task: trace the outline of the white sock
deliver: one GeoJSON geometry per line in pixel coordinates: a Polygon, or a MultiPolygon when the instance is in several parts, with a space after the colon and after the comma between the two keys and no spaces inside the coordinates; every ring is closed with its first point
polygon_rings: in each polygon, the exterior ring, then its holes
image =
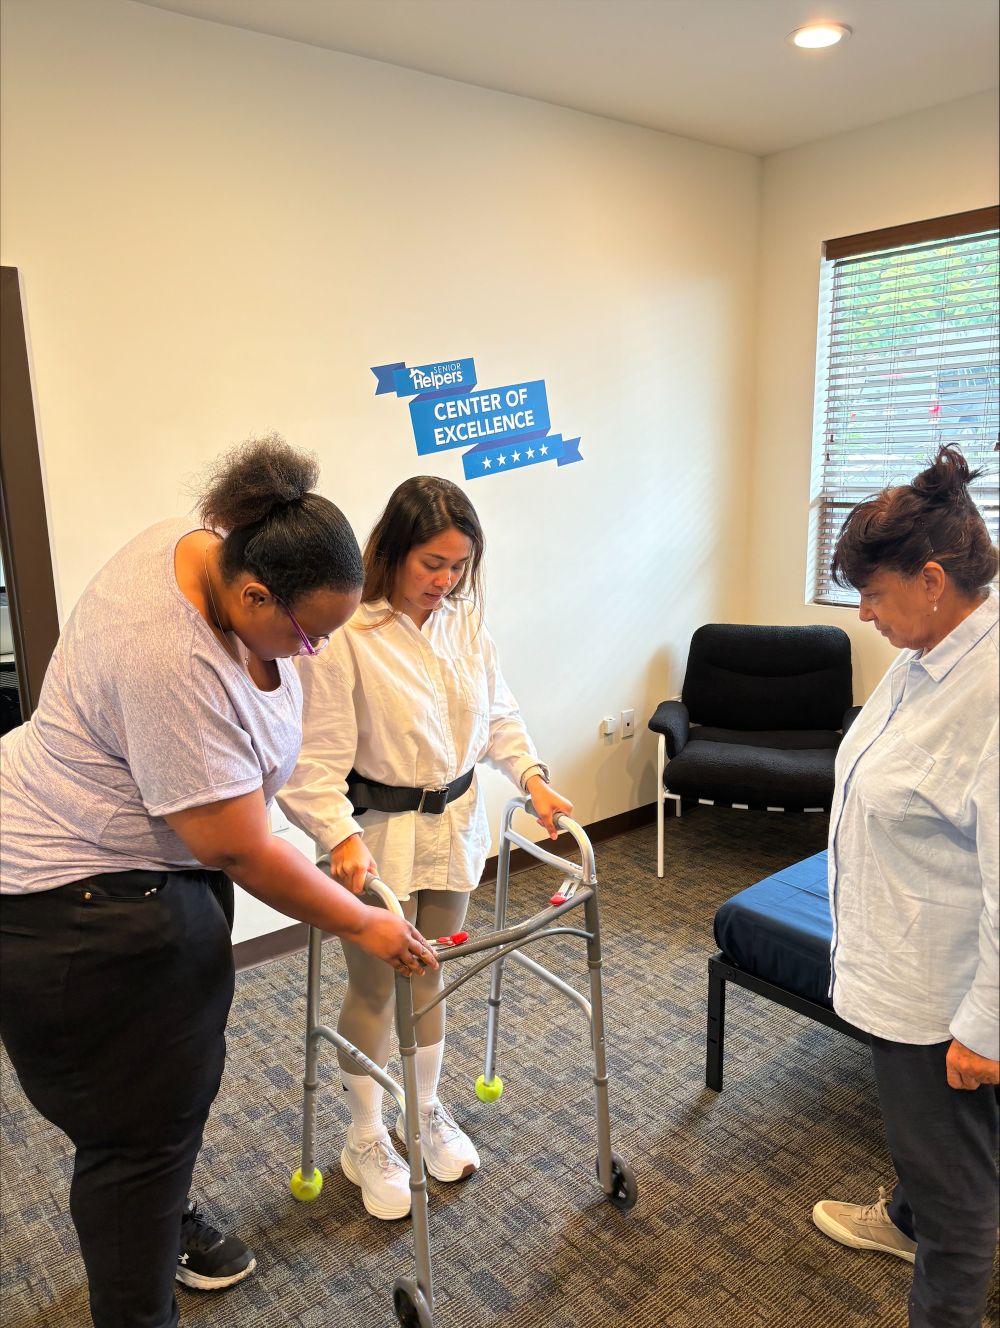
{"type": "Polygon", "coordinates": [[[353,1138],[356,1145],[381,1137],[385,1132],[382,1110],[384,1090],[370,1075],[364,1073],[356,1075],[343,1072],[342,1079],[347,1094],[353,1130],[353,1138]]]}
{"type": "Polygon", "coordinates": [[[417,1047],[415,1059],[418,1091],[418,1105],[420,1114],[426,1116],[438,1101],[437,1091],[441,1072],[445,1044],[443,1040],[435,1044],[417,1047]]]}

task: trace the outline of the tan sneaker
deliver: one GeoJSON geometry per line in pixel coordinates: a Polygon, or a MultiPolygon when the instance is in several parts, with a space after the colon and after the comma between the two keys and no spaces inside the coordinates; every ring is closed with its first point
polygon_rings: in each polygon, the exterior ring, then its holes
{"type": "Polygon", "coordinates": [[[887,1213],[885,1188],[880,1186],[878,1200],[865,1206],[826,1200],[818,1202],[813,1209],[813,1221],[820,1231],[842,1244],[857,1249],[885,1252],[904,1259],[911,1263],[915,1261],[916,1243],[905,1235],[892,1221],[887,1213]]]}

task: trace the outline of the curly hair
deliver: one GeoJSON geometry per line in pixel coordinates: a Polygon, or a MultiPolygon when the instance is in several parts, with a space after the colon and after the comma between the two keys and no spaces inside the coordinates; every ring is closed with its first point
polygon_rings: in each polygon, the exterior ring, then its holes
{"type": "Polygon", "coordinates": [[[359,546],[347,518],[331,501],[310,490],[320,477],[316,456],[294,449],[275,432],[237,446],[216,461],[211,468],[198,506],[203,525],[224,535],[219,568],[227,584],[245,571],[261,582],[278,598],[291,606],[314,590],[354,591],[363,583],[363,568],[359,546]]]}
{"type": "Polygon", "coordinates": [[[982,517],[967,488],[981,472],[971,470],[959,449],[942,445],[932,463],[907,485],[889,487],[854,507],[843,523],[830,569],[837,585],[862,588],[879,569],[888,569],[908,579],[917,575],[928,561],[937,561],[962,595],[975,599],[997,575],[998,555],[982,517]]]}

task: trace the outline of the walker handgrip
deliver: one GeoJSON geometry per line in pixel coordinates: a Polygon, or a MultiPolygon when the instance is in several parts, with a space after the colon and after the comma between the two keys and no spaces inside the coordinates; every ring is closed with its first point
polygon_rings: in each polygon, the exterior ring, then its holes
{"type": "MultiPolygon", "coordinates": [[[[529,796],[524,803],[524,811],[529,815],[539,819],[537,810],[534,807],[529,796]]],[[[553,813],[552,818],[553,825],[558,829],[565,815],[560,809],[553,813]]]]}
{"type": "MultiPolygon", "coordinates": [[[[523,795],[510,801],[505,810],[502,825],[502,834],[506,840],[522,848],[540,861],[557,868],[564,866],[562,859],[511,830],[511,818],[515,810],[521,810],[537,819],[537,812],[528,796],[523,795]]],[[[581,856],[580,869],[584,883],[590,884],[596,881],[593,848],[583,828],[569,816],[560,810],[553,813],[552,821],[555,828],[571,837],[575,842],[581,856]]]]}
{"type": "Polygon", "coordinates": [[[404,916],[400,903],[394,891],[383,881],[372,873],[367,873],[365,880],[365,888],[378,896],[388,911],[400,917],[404,916]]]}

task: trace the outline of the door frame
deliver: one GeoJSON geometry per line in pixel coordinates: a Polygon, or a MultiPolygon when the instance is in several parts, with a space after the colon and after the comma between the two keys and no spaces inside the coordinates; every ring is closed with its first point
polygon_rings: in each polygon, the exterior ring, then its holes
{"type": "Polygon", "coordinates": [[[26,336],[19,270],[14,267],[0,267],[0,539],[14,648],[21,713],[26,721],[37,705],[44,676],[59,635],[59,623],[26,336]]]}

